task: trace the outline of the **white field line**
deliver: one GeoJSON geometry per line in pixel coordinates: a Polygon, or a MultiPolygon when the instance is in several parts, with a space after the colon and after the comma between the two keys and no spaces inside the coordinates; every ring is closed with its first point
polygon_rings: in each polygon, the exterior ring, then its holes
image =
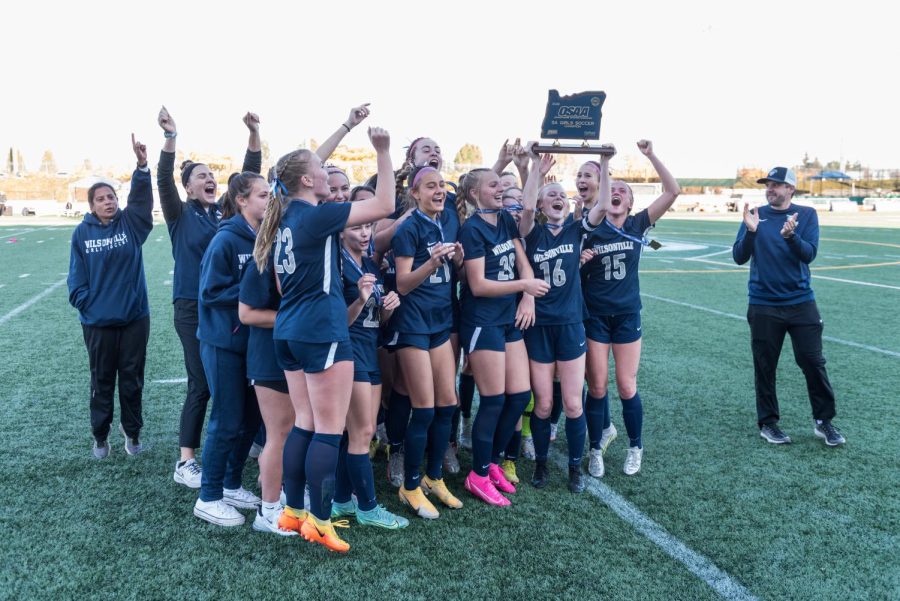
{"type": "Polygon", "coordinates": [[[67,279],[63,279],[56,282],[44,290],[22,304],[13,309],[1,317],[0,318],[0,326],[14,317],[26,310],[33,305],[56,290],[58,288],[66,284],[67,279]]]}
{"type": "MultiPolygon", "coordinates": [[[[632,504],[601,481],[585,476],[587,490],[604,503],[625,522],[643,535],[668,555],[680,563],[695,576],[703,581],[724,599],[755,601],[756,597],[736,580],[718,567],[708,558],[692,550],[632,504]]],[[[562,471],[566,469],[567,459],[561,451],[554,449],[553,454],[556,463],[562,471]]]]}
{"type": "Polygon", "coordinates": [[[157,380],[153,380],[152,383],[155,384],[178,384],[187,382],[187,377],[183,378],[165,379],[157,380]]]}
{"type": "MultiPolygon", "coordinates": [[[[693,304],[683,302],[650,294],[642,293],[642,297],[648,298],[690,308],[701,311],[741,321],[746,321],[746,317],[693,304]]],[[[828,336],[823,336],[823,340],[837,344],[865,350],[896,358],[900,358],[900,352],[894,351],[828,336]]]]}
{"type": "Polygon", "coordinates": [[[52,229],[48,227],[43,227],[41,228],[29,229],[2,236],[0,236],[0,240],[14,237],[18,236],[32,233],[52,229]]]}
{"type": "Polygon", "coordinates": [[[900,290],[900,286],[895,286],[876,283],[862,281],[837,278],[812,274],[812,278],[851,284],[866,286],[883,288],[896,290],[900,290]]]}

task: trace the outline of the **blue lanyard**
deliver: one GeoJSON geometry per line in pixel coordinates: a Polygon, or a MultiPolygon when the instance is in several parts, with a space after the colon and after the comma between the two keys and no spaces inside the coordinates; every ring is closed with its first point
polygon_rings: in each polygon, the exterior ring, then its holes
{"type": "Polygon", "coordinates": [[[551,223],[547,222],[549,223],[545,223],[545,227],[550,230],[554,230],[563,228],[565,224],[557,224],[551,223]]]}
{"type": "Polygon", "coordinates": [[[423,212],[419,208],[415,209],[415,214],[416,214],[428,222],[437,227],[439,234],[441,244],[444,242],[444,237],[442,225],[440,221],[440,217],[433,220],[429,217],[423,212]]]}
{"type": "Polygon", "coordinates": [[[630,234],[626,232],[622,229],[614,225],[607,220],[604,220],[604,223],[611,229],[615,232],[627,239],[637,243],[643,246],[651,246],[651,242],[644,237],[643,238],[639,238],[630,234]]]}
{"type": "Polygon", "coordinates": [[[479,208],[474,211],[477,214],[495,214],[499,213],[504,209],[483,209],[479,208]]]}
{"type": "MultiPolygon", "coordinates": [[[[366,273],[356,262],[350,253],[342,246],[341,249],[342,256],[349,261],[359,275],[360,276],[366,275],[366,273]]],[[[372,294],[375,298],[376,304],[380,305],[381,294],[378,288],[378,284],[376,279],[372,294]]]]}

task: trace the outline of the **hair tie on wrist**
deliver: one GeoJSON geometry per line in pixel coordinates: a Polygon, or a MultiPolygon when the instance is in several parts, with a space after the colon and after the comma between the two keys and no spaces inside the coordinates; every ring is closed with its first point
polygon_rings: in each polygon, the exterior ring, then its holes
{"type": "Polygon", "coordinates": [[[352,130],[351,129],[350,127],[345,124],[347,123],[342,123],[341,125],[346,129],[348,133],[352,130]]]}

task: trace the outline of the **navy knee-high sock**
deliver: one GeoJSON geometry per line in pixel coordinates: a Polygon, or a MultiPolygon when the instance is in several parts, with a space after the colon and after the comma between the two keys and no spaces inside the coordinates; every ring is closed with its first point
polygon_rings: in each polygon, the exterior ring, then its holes
{"type": "Polygon", "coordinates": [[[350,501],[353,490],[353,484],[351,481],[347,463],[349,439],[348,433],[346,431],[341,438],[338,459],[335,476],[334,502],[345,503],[350,501]]]}
{"type": "Polygon", "coordinates": [[[313,436],[313,432],[294,426],[286,439],[283,451],[283,485],[288,507],[299,510],[304,508],[304,490],[306,486],[306,472],[305,465],[308,448],[313,436]]]}
{"type": "Polygon", "coordinates": [[[550,444],[550,431],[551,423],[549,417],[542,418],[538,416],[536,412],[533,412],[531,418],[531,428],[535,452],[535,457],[537,461],[546,461],[548,456],[550,444]]]}
{"type": "Polygon", "coordinates": [[[410,418],[411,407],[409,396],[401,394],[392,389],[390,396],[389,405],[386,411],[385,422],[386,431],[390,445],[390,449],[392,453],[398,452],[402,446],[406,433],[407,426],[410,418]]]}
{"type": "Polygon", "coordinates": [[[504,452],[504,458],[511,461],[516,461],[518,458],[522,440],[522,431],[519,430],[514,432],[509,441],[504,452]]]}
{"type": "Polygon", "coordinates": [[[472,426],[472,457],[473,471],[480,476],[487,476],[489,466],[493,449],[494,437],[499,419],[504,406],[505,395],[484,395],[480,396],[479,406],[472,426]]]}
{"type": "Polygon", "coordinates": [[[579,466],[582,459],[586,435],[587,425],[586,417],[584,411],[576,418],[571,418],[567,417],[565,425],[570,466],[579,466]]]}
{"type": "Polygon", "coordinates": [[[376,497],[372,464],[370,459],[368,453],[358,454],[351,454],[347,453],[346,462],[347,471],[357,498],[358,508],[364,511],[368,511],[375,508],[376,504],[376,497]]]}
{"type": "Polygon", "coordinates": [[[551,424],[557,424],[563,411],[563,407],[561,385],[560,381],[553,381],[553,392],[552,394],[553,402],[549,419],[551,424]]]}
{"type": "Polygon", "coordinates": [[[585,401],[584,413],[586,418],[588,435],[590,443],[590,448],[595,450],[600,449],[600,441],[602,436],[604,415],[604,405],[606,406],[605,413],[609,412],[608,406],[609,402],[607,394],[600,398],[594,397],[588,394],[585,401]]]}
{"type": "Polygon", "coordinates": [[[455,406],[451,421],[449,433],[449,443],[456,443],[458,438],[459,432],[459,427],[461,415],[461,411],[459,406],[455,406]]]}
{"type": "Polygon", "coordinates": [[[443,458],[448,446],[448,440],[453,416],[457,409],[456,406],[435,407],[434,417],[429,430],[427,448],[426,475],[433,480],[442,478],[442,468],[443,458]]]}
{"type": "Polygon", "coordinates": [[[636,391],[635,394],[631,399],[621,399],[622,405],[622,414],[629,440],[629,446],[642,448],[642,433],[643,411],[641,398],[636,391]]]}
{"type": "MultiPolygon", "coordinates": [[[[411,491],[420,485],[420,469],[423,459],[428,436],[428,432],[435,413],[434,408],[412,408],[410,421],[406,430],[406,435],[404,441],[404,489],[411,491]]],[[[446,435],[444,441],[446,445],[446,435]]]]}
{"type": "Polygon", "coordinates": [[[376,418],[376,425],[379,425],[385,423],[386,415],[386,410],[383,405],[379,405],[379,407],[376,418]]]}
{"type": "Polygon", "coordinates": [[[470,420],[474,396],[475,385],[474,376],[470,374],[461,374],[459,378],[459,386],[460,408],[462,417],[470,420]]]}
{"type": "Polygon", "coordinates": [[[492,463],[499,463],[501,455],[506,448],[515,431],[515,427],[528,404],[531,398],[531,391],[528,390],[507,395],[497,425],[491,459],[492,463]]]}
{"type": "Polygon", "coordinates": [[[315,433],[312,438],[306,457],[306,471],[310,494],[310,512],[321,521],[330,519],[335,486],[335,476],[341,439],[341,434],[325,434],[315,433]]]}

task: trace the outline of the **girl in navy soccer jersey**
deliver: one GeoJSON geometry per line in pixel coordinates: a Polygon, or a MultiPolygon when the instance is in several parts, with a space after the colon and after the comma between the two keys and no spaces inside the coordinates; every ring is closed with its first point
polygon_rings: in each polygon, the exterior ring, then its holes
{"type": "Polygon", "coordinates": [[[261,500],[242,486],[243,467],[261,419],[255,394],[246,381],[246,357],[249,331],[239,320],[239,299],[240,283],[244,268],[251,258],[256,237],[269,197],[267,183],[258,173],[244,172],[231,178],[228,190],[223,200],[223,219],[201,260],[198,310],[199,322],[197,334],[201,344],[200,352],[213,400],[203,455],[204,466],[199,497],[194,507],[194,515],[213,524],[224,526],[236,526],[244,523],[244,517],[235,508],[253,509],[261,500]]]}
{"type": "MultiPolygon", "coordinates": [[[[201,258],[217,230],[221,215],[221,207],[216,204],[217,185],[215,176],[206,164],[186,161],[181,166],[181,181],[187,197],[186,202],[182,202],[174,181],[174,167],[177,133],[176,123],[166,108],[162,107],[158,115],[158,123],[164,132],[165,142],[160,154],[157,180],[162,211],[172,243],[172,252],[174,260],[173,295],[175,328],[181,342],[188,379],[187,393],[181,413],[179,431],[180,458],[176,463],[173,477],[175,481],[191,488],[199,488],[201,484],[201,469],[195,458],[195,449],[199,447],[210,393],[200,354],[200,346],[197,338],[198,316],[198,285],[201,258]]],[[[258,115],[249,112],[242,118],[250,133],[242,171],[260,173],[262,159],[258,115]]]]}
{"type": "Polygon", "coordinates": [[[350,198],[351,190],[349,180],[345,172],[337,166],[331,165],[326,168],[328,175],[329,195],[324,202],[347,202],[350,198]]]}
{"type": "Polygon", "coordinates": [[[579,271],[582,239],[585,234],[594,230],[602,219],[609,201],[608,156],[601,159],[600,189],[601,197],[582,221],[568,220],[569,204],[562,186],[556,182],[538,187],[553,163],[547,154],[539,160],[535,157],[524,193],[524,209],[519,228],[524,238],[528,259],[534,272],[550,286],[548,294],[536,300],[536,324],[525,332],[525,341],[530,362],[531,385],[534,392],[535,404],[530,421],[535,450],[536,463],[532,484],[539,489],[548,484],[548,455],[551,436],[551,411],[554,399],[554,374],[559,377],[565,414],[569,461],[569,490],[579,494],[584,488],[581,465],[586,432],[586,423],[582,405],[586,344],[584,325],[584,305],[579,271]],[[546,221],[543,225],[535,222],[535,207],[540,201],[546,221]]]}
{"type": "Polygon", "coordinates": [[[458,508],[463,505],[447,488],[443,480],[442,463],[448,444],[453,415],[456,409],[455,368],[454,353],[451,344],[453,271],[461,267],[462,249],[457,242],[458,224],[456,211],[444,209],[448,199],[443,178],[435,167],[427,165],[411,172],[409,194],[417,206],[397,229],[392,241],[396,272],[396,284],[402,300],[391,323],[396,333],[393,340],[402,374],[411,375],[406,379],[412,411],[404,439],[404,480],[399,492],[400,500],[423,518],[432,519],[439,517],[438,511],[425,496],[422,489],[433,494],[448,507],[458,508]],[[426,478],[422,479],[419,472],[427,443],[426,478]]]}
{"type": "Polygon", "coordinates": [[[303,537],[338,552],[347,552],[350,546],[337,536],[330,518],[339,448],[346,421],[353,383],[353,356],[347,324],[347,311],[342,289],[339,234],[346,227],[375,221],[388,215],[394,207],[394,190],[387,132],[379,128],[370,128],[369,136],[377,153],[379,184],[375,198],[351,203],[321,203],[330,194],[326,171],[319,156],[307,150],[298,150],[281,157],[271,172],[273,190],[279,203],[270,203],[255,250],[258,261],[275,243],[274,268],[283,295],[276,318],[273,336],[276,347],[276,357],[286,376],[297,420],[284,446],[284,474],[287,505],[279,521],[281,528],[298,530],[303,537]],[[304,515],[302,493],[305,483],[310,488],[310,511],[304,515]],[[311,413],[314,431],[303,420],[311,413]],[[282,217],[282,200],[287,203],[282,217]]]}
{"type": "MultiPolygon", "coordinates": [[[[622,413],[629,439],[629,446],[623,470],[629,476],[640,471],[643,450],[641,437],[643,410],[636,383],[641,347],[640,295],[638,277],[638,266],[643,247],[648,245],[644,235],[666,212],[681,192],[676,180],[654,154],[651,142],[643,139],[637,143],[639,150],[651,161],[663,184],[663,193],[647,208],[634,215],[630,214],[634,200],[632,191],[626,182],[611,181],[610,203],[605,219],[585,241],[583,257],[586,261],[582,269],[582,283],[589,316],[585,323],[588,345],[587,357],[588,395],[585,408],[590,442],[589,473],[598,478],[604,474],[603,453],[605,445],[615,437],[615,430],[610,421],[607,389],[609,354],[611,347],[616,365],[615,378],[623,409],[622,413]]],[[[598,180],[603,168],[597,167],[598,180]]]]}
{"type": "Polygon", "coordinates": [[[88,192],[90,211],[73,231],[68,279],[69,301],[78,311],[88,355],[91,376],[90,420],[94,440],[92,454],[97,459],[106,459],[110,450],[108,436],[113,417],[114,393],[118,376],[121,430],[125,438],[125,450],[130,456],[142,452],[146,447],[138,441],[142,425],[142,394],[146,353],[150,324],[147,291],[141,247],[153,228],[152,210],[153,202],[150,171],[147,164],[146,146],[135,140],[132,133],[132,146],[137,160],[126,207],[120,210],[117,195],[110,185],[102,182],[92,185],[88,192]]]}
{"type": "MultiPolygon", "coordinates": [[[[502,208],[502,193],[499,176],[492,170],[476,169],[466,175],[460,187],[460,199],[476,206],[475,214],[461,226],[460,239],[465,257],[465,284],[462,297],[461,341],[470,363],[480,395],[480,404],[472,429],[473,469],[466,478],[465,487],[475,496],[492,505],[505,506],[511,502],[497,490],[513,494],[516,489],[506,478],[499,464],[500,455],[506,447],[531,396],[527,356],[521,330],[534,324],[534,297],[546,294],[550,287],[544,280],[535,278],[525,255],[514,218],[502,208]],[[524,293],[522,300],[517,303],[518,293],[524,293]]],[[[465,206],[459,203],[460,214],[465,206]]]]}
{"type": "MultiPolygon", "coordinates": [[[[298,534],[293,530],[280,528],[278,524],[283,509],[280,502],[283,478],[282,466],[284,443],[295,421],[294,409],[291,403],[284,373],[277,365],[272,334],[280,299],[274,274],[274,262],[271,254],[258,265],[255,260],[247,262],[241,281],[239,299],[239,317],[242,323],[249,326],[247,361],[247,378],[254,387],[266,433],[265,444],[258,458],[261,484],[261,502],[252,526],[255,530],[288,536],[298,534]]],[[[311,424],[311,415],[307,418],[311,424]]]]}
{"type": "Polygon", "coordinates": [[[345,299],[354,360],[354,379],[350,405],[347,417],[347,434],[342,444],[337,470],[334,500],[332,507],[332,519],[355,515],[359,523],[393,530],[406,527],[409,523],[407,519],[394,515],[376,501],[373,471],[369,453],[381,400],[381,377],[377,354],[381,322],[388,319],[400,303],[397,292],[385,292],[379,268],[367,254],[372,234],[372,224],[360,224],[345,229],[342,235],[342,267],[345,299]],[[355,503],[350,496],[354,491],[357,497],[355,503]]]}

